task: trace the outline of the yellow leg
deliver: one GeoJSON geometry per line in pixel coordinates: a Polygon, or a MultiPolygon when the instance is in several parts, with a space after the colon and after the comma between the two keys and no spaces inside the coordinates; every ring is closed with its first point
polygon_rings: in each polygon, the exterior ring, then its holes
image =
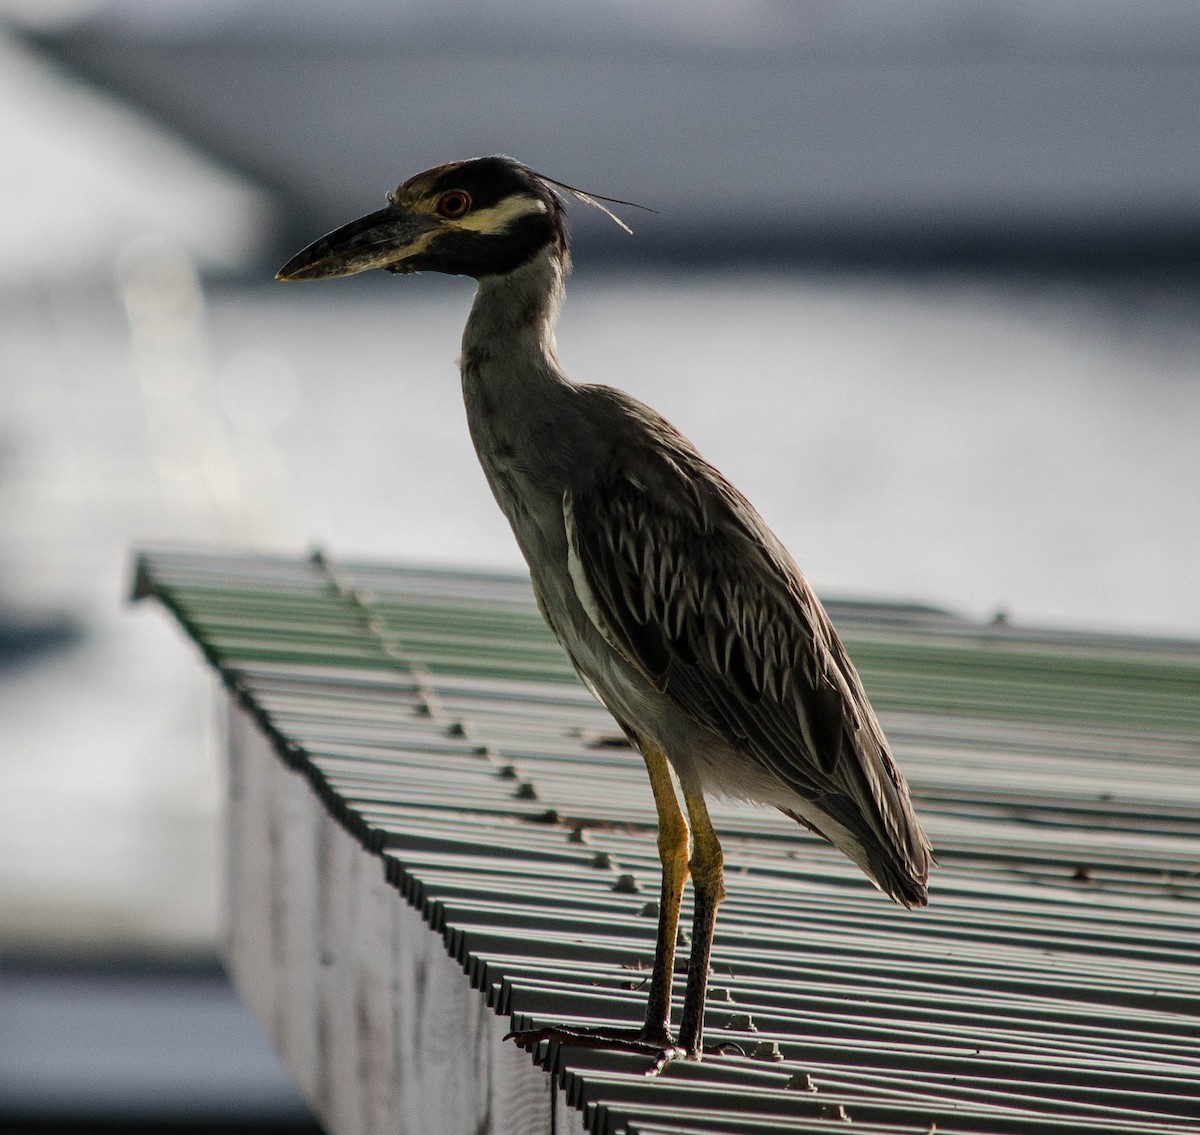
{"type": "Polygon", "coordinates": [[[648,1040],[668,1048],[672,1043],[670,1025],[671,993],[681,896],[689,871],[688,857],[689,827],[680,808],[671,777],[669,764],[663,751],[649,742],[639,746],[645,761],[658,815],[658,847],[662,871],[662,879],[655,961],[651,979],[643,1036],[648,1040]]]}
{"type": "MultiPolygon", "coordinates": [[[[679,805],[665,752],[658,747],[636,739],[646,764],[658,816],[658,849],[663,872],[656,949],[645,1019],[642,1029],[549,1027],[515,1031],[507,1036],[529,1052],[545,1041],[554,1041],[560,1044],[639,1052],[656,1057],[646,1075],[657,1074],[672,1058],[699,1053],[699,1031],[692,1047],[676,1047],[671,1034],[671,995],[682,892],[689,873],[689,825],[679,805]]],[[[702,867],[709,879],[712,869],[712,847],[716,853],[716,879],[720,881],[720,851],[701,799],[698,807],[689,799],[688,808],[693,817],[699,816],[711,837],[693,855],[691,867],[702,867]]],[[[684,1012],[684,1031],[688,1028],[688,1006],[692,1004],[696,950],[694,945],[684,1012]]],[[[707,973],[707,950],[711,942],[711,925],[704,940],[704,978],[707,973]]],[[[701,896],[698,891],[696,926],[700,925],[701,896]]],[[[702,1017],[705,990],[701,987],[698,1006],[702,1017]]],[[[711,887],[703,893],[711,895],[711,887]]]]}
{"type": "Polygon", "coordinates": [[[693,851],[690,864],[695,896],[691,954],[679,1040],[679,1045],[691,1059],[699,1059],[703,1048],[703,1029],[709,965],[718,906],[725,896],[723,877],[723,853],[701,792],[685,787],[684,796],[693,833],[693,851]]]}

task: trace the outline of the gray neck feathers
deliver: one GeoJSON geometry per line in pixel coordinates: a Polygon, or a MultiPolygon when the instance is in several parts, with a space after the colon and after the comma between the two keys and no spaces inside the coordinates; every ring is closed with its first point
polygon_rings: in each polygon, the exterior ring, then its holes
{"type": "Polygon", "coordinates": [[[564,266],[552,247],[507,275],[481,278],[464,334],[460,364],[468,424],[478,454],[497,498],[510,517],[521,496],[513,487],[512,477],[526,477],[525,497],[536,484],[545,484],[568,457],[562,430],[574,412],[576,388],[560,370],[555,351],[554,329],[563,297],[564,266]]]}
{"type": "Polygon", "coordinates": [[[557,366],[554,332],[564,294],[564,266],[554,246],[549,246],[510,274],[480,277],[476,296],[464,331],[461,363],[465,378],[468,370],[502,368],[514,382],[548,368],[562,378],[557,366]]]}

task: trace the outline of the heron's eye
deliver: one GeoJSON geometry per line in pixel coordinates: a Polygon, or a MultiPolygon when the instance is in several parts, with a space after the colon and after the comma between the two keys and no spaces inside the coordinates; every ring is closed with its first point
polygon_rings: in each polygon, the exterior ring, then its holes
{"type": "Polygon", "coordinates": [[[451,190],[442,194],[438,199],[435,207],[439,215],[449,219],[458,219],[467,213],[471,206],[471,200],[468,194],[460,190],[451,190]]]}

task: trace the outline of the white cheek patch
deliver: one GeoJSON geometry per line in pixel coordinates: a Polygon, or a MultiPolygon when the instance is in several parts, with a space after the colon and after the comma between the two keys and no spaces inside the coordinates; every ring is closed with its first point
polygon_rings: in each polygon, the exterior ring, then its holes
{"type": "Polygon", "coordinates": [[[512,196],[493,206],[473,212],[453,222],[457,228],[487,235],[499,234],[507,230],[514,221],[524,216],[547,212],[546,203],[536,197],[522,196],[512,196]]]}

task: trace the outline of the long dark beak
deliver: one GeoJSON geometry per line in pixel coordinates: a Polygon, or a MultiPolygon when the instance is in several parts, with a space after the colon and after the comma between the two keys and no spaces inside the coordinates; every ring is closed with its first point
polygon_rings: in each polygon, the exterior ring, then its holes
{"type": "Polygon", "coordinates": [[[307,280],[347,276],[375,268],[393,267],[424,250],[439,227],[435,217],[407,211],[396,206],[390,206],[342,226],[317,240],[287,262],[276,274],[276,279],[283,281],[307,280]]]}

